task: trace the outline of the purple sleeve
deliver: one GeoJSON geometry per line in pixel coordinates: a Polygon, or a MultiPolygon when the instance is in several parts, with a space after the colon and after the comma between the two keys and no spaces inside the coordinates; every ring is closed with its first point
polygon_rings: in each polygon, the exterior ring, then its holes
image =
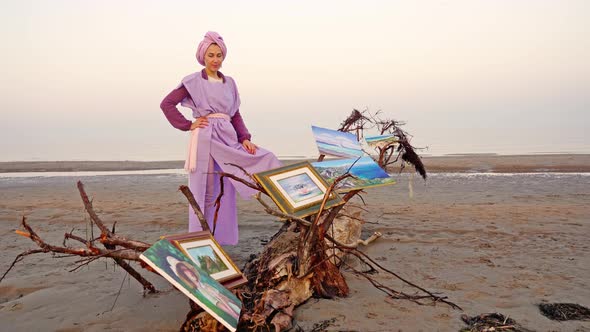
{"type": "Polygon", "coordinates": [[[188,121],[177,108],[176,105],[182,101],[185,98],[189,96],[188,92],[184,86],[184,85],[169,93],[163,100],[160,105],[160,107],[170,124],[174,127],[180,130],[186,131],[190,130],[192,123],[189,119],[188,121]]]}
{"type": "Polygon", "coordinates": [[[245,125],[242,117],[238,109],[232,118],[231,117],[231,122],[236,132],[238,137],[238,141],[241,143],[245,140],[251,140],[251,135],[248,131],[245,125]]]}

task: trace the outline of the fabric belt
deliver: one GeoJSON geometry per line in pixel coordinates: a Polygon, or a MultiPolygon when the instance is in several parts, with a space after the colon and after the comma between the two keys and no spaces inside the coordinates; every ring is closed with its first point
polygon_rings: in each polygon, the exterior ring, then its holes
{"type": "MultiPolygon", "coordinates": [[[[186,171],[193,172],[196,170],[197,158],[197,149],[199,141],[199,135],[200,129],[205,129],[197,127],[191,131],[191,135],[190,137],[187,158],[184,167],[186,171]]],[[[206,116],[208,118],[212,118],[223,119],[229,121],[231,120],[230,116],[226,114],[222,113],[213,113],[206,116]]],[[[204,143],[209,143],[210,139],[210,135],[209,135],[206,142],[204,143]]]]}

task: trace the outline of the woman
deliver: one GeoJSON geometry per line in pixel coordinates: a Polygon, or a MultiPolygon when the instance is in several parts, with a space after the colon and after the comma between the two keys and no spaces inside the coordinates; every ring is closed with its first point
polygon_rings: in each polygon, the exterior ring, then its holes
{"type": "MultiPolygon", "coordinates": [[[[218,33],[209,31],[199,45],[196,55],[198,62],[205,67],[200,71],[186,76],[176,88],[165,97],[160,106],[169,122],[176,128],[185,131],[192,131],[187,160],[185,166],[189,173],[189,186],[213,231],[214,202],[220,191],[219,176],[218,172],[230,173],[241,178],[249,179],[240,169],[227,164],[232,163],[240,166],[251,174],[282,166],[272,153],[257,146],[250,141],[251,137],[239,112],[240,100],[236,84],[231,77],[223,75],[219,70],[227,55],[227,49],[222,37],[218,33]],[[178,103],[192,110],[195,121],[189,121],[175,107],[178,103]]],[[[238,244],[237,214],[235,193],[236,189],[242,198],[249,198],[256,191],[240,183],[224,177],[224,190],[214,236],[220,244],[238,244]]],[[[201,225],[189,204],[189,232],[202,230],[201,225]]]]}

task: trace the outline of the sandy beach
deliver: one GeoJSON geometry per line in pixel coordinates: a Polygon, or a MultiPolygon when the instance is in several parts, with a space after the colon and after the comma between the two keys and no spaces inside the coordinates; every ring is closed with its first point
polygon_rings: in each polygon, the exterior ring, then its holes
{"type": "MultiPolygon", "coordinates": [[[[459,316],[499,311],[534,331],[590,331],[590,321],[552,321],[541,315],[536,305],[543,302],[571,302],[590,307],[590,155],[475,156],[424,157],[429,176],[427,182],[406,173],[396,174],[397,185],[367,189],[363,197],[366,203],[364,238],[378,230],[384,236],[363,249],[382,265],[430,291],[442,293],[464,310],[454,310],[445,305],[421,306],[408,301],[390,299],[364,279],[349,272],[344,273],[351,290],[350,297],[331,300],[313,298],[295,310],[295,324],[306,332],[322,321],[332,320],[327,331],[456,331],[465,326],[459,316]]],[[[163,279],[146,271],[142,273],[162,292],[144,297],[140,285],[107,260],[100,260],[74,272],[69,272],[75,265],[76,258],[54,258],[47,254],[28,256],[14,268],[0,284],[0,319],[3,331],[177,331],[189,309],[188,299],[163,279]]],[[[97,212],[107,224],[117,223],[117,232],[142,241],[155,242],[161,235],[183,233],[187,226],[187,203],[177,187],[186,183],[186,175],[177,174],[28,177],[8,177],[0,177],[0,267],[3,272],[20,252],[36,247],[29,239],[14,234],[23,215],[47,242],[61,245],[64,233],[72,231],[81,236],[90,236],[89,223],[76,187],[76,180],[82,180],[97,212]]],[[[258,202],[239,200],[240,245],[225,248],[240,268],[251,255],[257,253],[281,225],[275,218],[265,215],[258,202]]],[[[0,172],[82,171],[180,168],[182,162],[26,162],[0,163],[0,172]]],[[[373,276],[395,290],[413,292],[410,288],[388,275],[380,273],[373,276]]]]}

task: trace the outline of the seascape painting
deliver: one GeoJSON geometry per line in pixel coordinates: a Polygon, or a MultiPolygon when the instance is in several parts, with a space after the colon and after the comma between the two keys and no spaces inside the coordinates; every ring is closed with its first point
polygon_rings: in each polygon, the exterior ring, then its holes
{"type": "Polygon", "coordinates": [[[328,183],[333,183],[336,178],[348,172],[357,178],[350,177],[340,182],[336,189],[340,192],[344,192],[356,189],[366,188],[378,186],[395,184],[395,180],[391,177],[370,157],[365,157],[361,158],[332,160],[312,163],[313,166],[328,183]]]}
{"type": "Polygon", "coordinates": [[[298,203],[302,201],[311,199],[315,198],[319,196],[323,196],[324,193],[311,178],[307,173],[303,173],[294,175],[287,178],[281,179],[277,181],[280,187],[286,192],[289,197],[293,202],[298,203]]]}
{"type": "Polygon", "coordinates": [[[388,144],[397,142],[397,138],[392,134],[387,134],[387,135],[365,136],[363,139],[366,144],[373,149],[382,148],[388,145],[388,144]]]}
{"type": "Polygon", "coordinates": [[[207,273],[194,263],[168,240],[162,239],[153,245],[140,256],[141,259],[153,268],[161,275],[174,285],[178,289],[210,314],[231,331],[236,330],[242,305],[241,301],[232,293],[211,277],[207,273]]]}
{"type": "MultiPolygon", "coordinates": [[[[304,217],[315,213],[320,209],[329,185],[314,167],[309,162],[305,161],[254,174],[253,176],[256,180],[267,192],[272,199],[283,212],[294,215],[298,217],[304,217]]],[[[327,198],[324,208],[326,209],[345,203],[336,192],[332,192],[327,198]]]]}
{"type": "Polygon", "coordinates": [[[330,129],[312,126],[312,131],[320,154],[329,155],[347,158],[364,156],[364,153],[355,135],[353,134],[330,129]]]}

